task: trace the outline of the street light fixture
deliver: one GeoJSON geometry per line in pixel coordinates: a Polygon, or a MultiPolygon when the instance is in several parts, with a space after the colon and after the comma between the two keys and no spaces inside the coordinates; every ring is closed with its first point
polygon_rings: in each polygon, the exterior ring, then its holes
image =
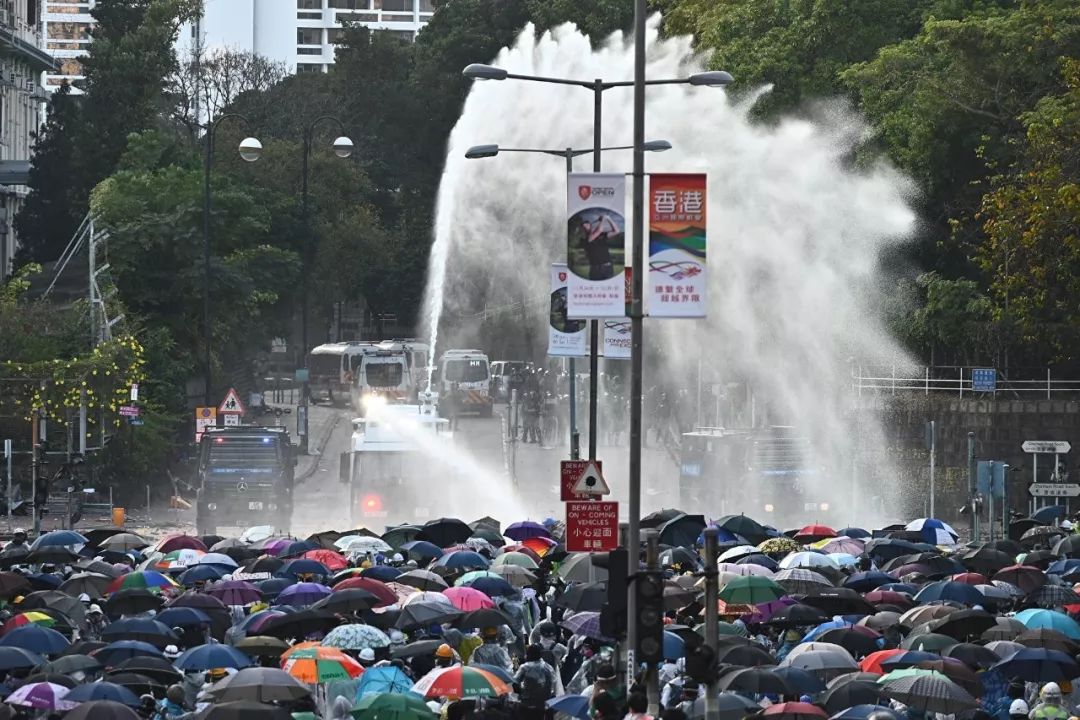
{"type": "MultiPolygon", "coordinates": [[[[212,365],[211,361],[213,340],[211,323],[210,300],[211,274],[211,231],[210,227],[211,209],[211,179],[215,134],[220,124],[225,121],[235,119],[241,121],[247,129],[251,124],[247,117],[237,113],[226,113],[202,126],[204,139],[203,234],[204,286],[203,290],[204,356],[204,406],[212,407],[212,365]]],[[[262,146],[259,140],[250,136],[243,139],[239,146],[239,153],[242,159],[248,162],[254,162],[261,156],[262,146]]]]}
{"type": "MultiPolygon", "coordinates": [[[[470,147],[465,154],[466,159],[480,159],[494,157],[502,152],[535,153],[564,157],[566,161],[566,174],[573,172],[573,158],[594,152],[594,149],[578,149],[568,148],[564,150],[525,148],[502,148],[497,144],[483,144],[470,147]]],[[[579,435],[577,430],[576,393],[576,358],[569,357],[569,406],[571,441],[571,459],[577,460],[580,456],[579,435]]],[[[644,143],[642,147],[649,152],[662,152],[672,148],[671,143],[665,140],[652,140],[644,143]]],[[[616,146],[600,148],[601,151],[632,150],[634,146],[616,146]]]]}
{"type": "MultiPolygon", "coordinates": [[[[602,133],[602,93],[608,89],[634,86],[634,80],[607,82],[599,78],[592,81],[517,74],[496,66],[474,63],[465,67],[462,74],[467,78],[477,80],[502,80],[511,79],[581,87],[592,90],[594,99],[593,116],[593,172],[601,171],[602,133]]],[[[590,324],[589,450],[589,460],[596,460],[597,430],[598,379],[599,375],[598,348],[600,340],[599,322],[591,319],[590,324]]],[[[645,81],[646,85],[688,84],[698,86],[717,86],[730,82],[731,76],[723,72],[702,72],[683,78],[652,80],[645,81]]],[[[634,512],[634,504],[632,500],[630,510],[634,512]]],[[[493,155],[487,154],[476,157],[489,157],[493,155]]],[[[642,142],[640,150],[647,149],[642,142]]],[[[630,523],[636,524],[633,518],[630,523]]],[[[486,152],[492,152],[490,147],[486,152]]]]}
{"type": "Polygon", "coordinates": [[[345,136],[337,137],[332,145],[335,155],[342,159],[350,157],[353,151],[354,145],[351,139],[345,136]]]}

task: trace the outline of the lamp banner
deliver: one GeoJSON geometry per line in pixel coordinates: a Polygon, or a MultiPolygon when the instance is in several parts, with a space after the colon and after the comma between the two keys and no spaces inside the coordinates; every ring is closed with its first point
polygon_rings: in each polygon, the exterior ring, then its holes
{"type": "Polygon", "coordinates": [[[707,294],[706,234],[707,214],[706,174],[652,174],[650,178],[649,257],[647,288],[648,314],[655,317],[684,318],[701,318],[706,316],[707,294]]]}

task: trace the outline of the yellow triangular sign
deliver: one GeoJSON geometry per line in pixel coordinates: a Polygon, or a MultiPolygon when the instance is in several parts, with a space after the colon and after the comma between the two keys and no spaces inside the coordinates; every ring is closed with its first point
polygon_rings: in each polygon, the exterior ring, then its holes
{"type": "Polygon", "coordinates": [[[572,492],[580,494],[599,495],[603,495],[610,494],[610,489],[595,462],[589,461],[573,488],[572,492]]]}

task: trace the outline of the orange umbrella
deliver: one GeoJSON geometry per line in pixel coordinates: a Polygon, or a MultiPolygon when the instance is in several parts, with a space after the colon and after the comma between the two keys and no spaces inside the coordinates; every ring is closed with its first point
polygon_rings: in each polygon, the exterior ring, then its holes
{"type": "Polygon", "coordinates": [[[315,646],[297,649],[293,648],[283,655],[282,669],[294,678],[304,683],[315,684],[331,681],[356,678],[364,672],[364,668],[355,660],[336,648],[315,646]]]}
{"type": "Polygon", "coordinates": [[[864,657],[859,664],[861,671],[871,673],[882,675],[886,674],[886,670],[882,666],[882,662],[907,651],[902,649],[888,649],[874,652],[864,657]]]}
{"type": "Polygon", "coordinates": [[[312,560],[322,563],[331,571],[336,572],[347,568],[349,564],[345,557],[338,553],[327,549],[317,549],[306,552],[301,557],[312,560]]]}

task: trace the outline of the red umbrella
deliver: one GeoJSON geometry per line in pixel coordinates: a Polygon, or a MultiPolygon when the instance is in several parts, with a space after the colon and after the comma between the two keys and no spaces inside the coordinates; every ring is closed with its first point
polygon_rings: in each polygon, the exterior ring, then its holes
{"type": "Polygon", "coordinates": [[[772,705],[763,712],[762,715],[774,718],[784,718],[787,720],[814,720],[818,718],[829,718],[828,714],[822,709],[810,703],[796,702],[786,702],[772,705]]]}
{"type": "Polygon", "coordinates": [[[342,581],[333,586],[333,592],[353,588],[366,590],[379,597],[380,603],[377,607],[383,607],[397,603],[399,599],[396,593],[381,582],[372,578],[366,577],[353,577],[342,581]]]}
{"type": "Polygon", "coordinates": [[[1033,566],[1021,565],[1013,565],[1001,569],[991,577],[993,581],[1002,581],[1018,586],[1024,593],[1029,594],[1042,587],[1046,582],[1046,577],[1042,570],[1033,566]]]}
{"type": "Polygon", "coordinates": [[[319,549],[309,551],[303,554],[302,558],[310,559],[321,563],[331,571],[336,572],[347,568],[349,564],[345,557],[338,553],[327,549],[319,549]]]}
{"type": "Polygon", "coordinates": [[[812,524],[804,527],[794,535],[794,539],[800,541],[809,541],[837,537],[837,534],[835,530],[827,526],[816,524],[812,524]]]}
{"type": "Polygon", "coordinates": [[[956,574],[948,578],[952,581],[973,585],[981,585],[988,584],[987,578],[982,574],[974,572],[968,572],[964,573],[956,574]]]}
{"type": "Polygon", "coordinates": [[[164,537],[156,546],[155,550],[162,553],[166,553],[183,549],[193,549],[208,553],[208,549],[200,539],[194,536],[179,534],[175,534],[164,537]]]}
{"type": "Polygon", "coordinates": [[[901,592],[881,589],[866,593],[864,597],[870,603],[876,605],[888,604],[906,608],[913,607],[914,603],[911,596],[901,592]]]}
{"type": "Polygon", "coordinates": [[[876,651],[863,658],[859,665],[861,671],[883,675],[887,672],[882,668],[882,662],[907,651],[899,648],[876,651]]]}

